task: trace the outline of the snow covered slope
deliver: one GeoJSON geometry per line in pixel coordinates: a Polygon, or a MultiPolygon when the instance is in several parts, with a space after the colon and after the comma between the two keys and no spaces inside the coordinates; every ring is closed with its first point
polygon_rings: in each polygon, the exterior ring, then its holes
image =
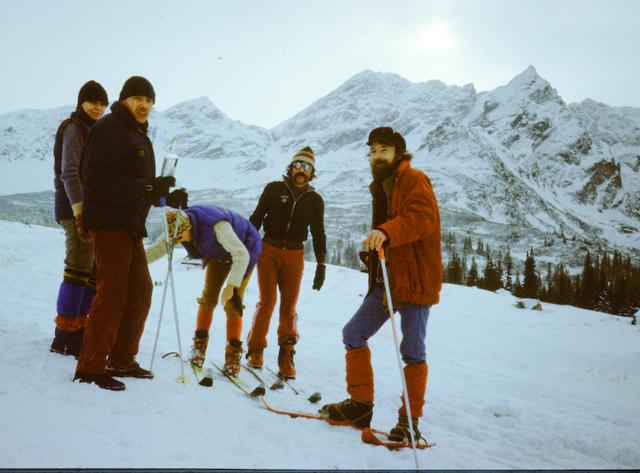
{"type": "MultiPolygon", "coordinates": [[[[2,347],[0,391],[0,466],[7,468],[150,467],[201,468],[413,469],[412,452],[394,452],[362,444],[356,430],[270,414],[258,402],[244,397],[234,386],[217,376],[212,389],[174,382],[181,370],[174,360],[155,360],[155,380],[127,380],[127,391],[115,393],[71,382],[76,361],[47,351],[53,334],[54,307],[62,269],[64,238],[61,230],[0,221],[4,243],[0,249],[0,343],[2,347]]],[[[640,454],[635,446],[640,424],[637,395],[640,390],[640,330],[623,318],[546,303],[542,312],[514,308],[512,296],[445,284],[440,303],[431,310],[427,339],[430,372],[425,416],[421,422],[424,433],[437,447],[418,453],[422,468],[535,469],[640,469],[640,454]]],[[[330,265],[322,291],[312,291],[313,265],[307,266],[298,308],[300,336],[296,359],[300,383],[310,390],[320,390],[326,402],[344,399],[344,353],[340,338],[341,328],[359,304],[367,286],[364,274],[330,265]]],[[[375,425],[387,430],[394,424],[399,403],[400,383],[388,323],[371,341],[376,379],[375,425]]],[[[175,271],[183,349],[189,348],[203,273],[200,268],[176,264],[175,271]]],[[[138,360],[148,368],[157,323],[162,286],[156,286],[138,360]]],[[[216,310],[208,358],[223,359],[224,314],[216,310]]],[[[158,352],[164,353],[178,348],[170,311],[162,324],[158,352]]],[[[266,393],[274,406],[313,410],[312,406],[288,393],[266,393]]],[[[245,325],[249,323],[257,297],[256,276],[248,287],[245,325]]],[[[266,363],[276,366],[277,349],[272,326],[266,363]]],[[[163,259],[150,267],[154,281],[163,281],[166,267],[163,259]]]]}

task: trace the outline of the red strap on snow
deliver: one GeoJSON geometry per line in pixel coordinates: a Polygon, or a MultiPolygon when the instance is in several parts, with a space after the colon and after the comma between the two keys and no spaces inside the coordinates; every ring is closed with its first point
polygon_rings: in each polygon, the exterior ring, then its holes
{"type": "MultiPolygon", "coordinates": [[[[361,440],[365,443],[386,447],[390,450],[399,450],[405,448],[412,448],[411,444],[407,442],[385,441],[378,437],[381,433],[370,428],[363,428],[361,436],[361,440]]],[[[419,449],[425,449],[431,447],[436,444],[428,444],[423,439],[418,441],[416,448],[419,449]]]]}

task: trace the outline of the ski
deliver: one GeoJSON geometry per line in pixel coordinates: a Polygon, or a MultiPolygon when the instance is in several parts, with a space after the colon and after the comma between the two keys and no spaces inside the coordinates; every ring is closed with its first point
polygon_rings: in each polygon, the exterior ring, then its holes
{"type": "Polygon", "coordinates": [[[247,364],[242,364],[243,368],[249,372],[260,382],[265,386],[269,386],[269,390],[279,390],[284,389],[285,385],[284,381],[280,378],[276,376],[274,380],[269,381],[265,378],[264,374],[261,370],[257,368],[253,368],[247,364]]]}
{"type": "MultiPolygon", "coordinates": [[[[296,383],[291,379],[286,379],[281,377],[273,370],[269,366],[265,366],[267,370],[278,379],[292,389],[296,395],[300,395],[304,394],[304,391],[296,385],[296,383]]],[[[310,403],[316,403],[318,402],[323,398],[319,392],[313,392],[307,399],[310,403]]]]}
{"type": "Polygon", "coordinates": [[[263,384],[259,384],[258,386],[253,389],[243,380],[237,376],[233,376],[228,373],[223,369],[215,363],[211,362],[211,365],[215,368],[245,394],[253,398],[258,397],[264,396],[265,392],[265,388],[263,384]]]}
{"type": "MultiPolygon", "coordinates": [[[[164,359],[171,356],[178,358],[183,363],[188,364],[192,371],[197,382],[200,386],[207,387],[211,387],[213,384],[213,374],[211,369],[199,369],[186,360],[180,359],[178,352],[169,352],[164,354],[161,358],[164,359]],[[204,372],[204,374],[201,373],[204,372]]],[[[178,382],[184,383],[185,379],[178,382]]]]}
{"type": "MultiPolygon", "coordinates": [[[[300,418],[323,421],[331,425],[340,426],[346,426],[361,431],[361,440],[365,443],[386,447],[391,450],[398,450],[404,448],[412,448],[411,444],[403,442],[396,442],[385,440],[389,435],[389,433],[369,427],[363,429],[359,428],[348,422],[344,421],[334,421],[316,414],[300,411],[293,411],[277,409],[269,405],[265,399],[261,397],[262,404],[268,411],[282,415],[286,415],[292,418],[300,418]]],[[[430,448],[436,444],[428,444],[424,439],[420,439],[415,448],[422,449],[430,448]]]]}

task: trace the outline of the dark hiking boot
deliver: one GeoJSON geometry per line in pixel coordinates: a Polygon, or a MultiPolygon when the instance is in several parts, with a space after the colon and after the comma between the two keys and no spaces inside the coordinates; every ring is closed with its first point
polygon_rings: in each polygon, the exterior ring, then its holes
{"type": "Polygon", "coordinates": [[[296,375],[296,370],[294,362],[294,358],[295,352],[293,343],[282,344],[279,351],[278,359],[279,371],[278,375],[284,379],[295,379],[296,375]]]}
{"type": "Polygon", "coordinates": [[[55,336],[50,347],[50,352],[57,353],[62,355],[66,355],[67,345],[67,344],[61,337],[55,336]]]}
{"type": "Polygon", "coordinates": [[[247,360],[247,364],[252,368],[257,369],[262,369],[264,361],[263,358],[263,349],[252,349],[250,348],[246,356],[247,360]]]}
{"type": "MultiPolygon", "coordinates": [[[[411,433],[410,435],[408,416],[401,415],[400,414],[396,425],[390,432],[388,438],[389,441],[393,441],[411,443],[411,433]]],[[[412,417],[412,424],[413,428],[414,436],[417,442],[421,437],[421,435],[418,426],[419,418],[412,417]]]]}
{"type": "Polygon", "coordinates": [[[135,363],[127,367],[107,367],[106,372],[109,376],[116,377],[128,377],[142,379],[153,379],[154,375],[151,371],[142,368],[136,363],[135,363]]]}
{"type": "Polygon", "coordinates": [[[331,421],[343,423],[347,423],[359,428],[369,427],[372,418],[374,402],[367,402],[349,398],[341,402],[325,405],[319,410],[320,416],[331,421]]]}
{"type": "Polygon", "coordinates": [[[193,341],[193,345],[191,351],[190,358],[190,362],[193,367],[199,369],[203,366],[209,338],[207,330],[196,330],[194,336],[193,341]]]}
{"type": "Polygon", "coordinates": [[[73,382],[78,381],[81,383],[92,383],[96,384],[99,388],[109,390],[116,391],[120,391],[125,390],[126,387],[125,384],[115,379],[108,374],[93,374],[80,372],[76,371],[74,377],[73,382]]]}
{"type": "Polygon", "coordinates": [[[67,344],[66,354],[73,356],[77,359],[79,356],[82,344],[83,339],[84,329],[81,329],[71,334],[70,338],[67,344]]]}
{"type": "Polygon", "coordinates": [[[62,330],[56,327],[55,331],[55,335],[50,348],[50,352],[56,353],[64,355],[70,355],[68,346],[71,342],[73,338],[74,333],[72,332],[62,330]]]}
{"type": "Polygon", "coordinates": [[[241,362],[241,356],[243,352],[242,345],[242,341],[235,339],[231,339],[227,344],[225,350],[225,357],[224,372],[232,376],[237,376],[240,370],[241,362]]]}

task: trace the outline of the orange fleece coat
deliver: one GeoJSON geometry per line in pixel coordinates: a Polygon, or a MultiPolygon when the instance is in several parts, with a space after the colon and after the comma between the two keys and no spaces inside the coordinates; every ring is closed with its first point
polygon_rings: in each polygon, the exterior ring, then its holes
{"type": "Polygon", "coordinates": [[[390,219],[379,227],[389,237],[389,245],[387,251],[389,262],[389,277],[394,305],[409,303],[431,306],[438,303],[443,277],[440,230],[440,218],[438,206],[430,180],[423,172],[412,167],[409,161],[402,161],[398,167],[391,197],[390,219]]]}

